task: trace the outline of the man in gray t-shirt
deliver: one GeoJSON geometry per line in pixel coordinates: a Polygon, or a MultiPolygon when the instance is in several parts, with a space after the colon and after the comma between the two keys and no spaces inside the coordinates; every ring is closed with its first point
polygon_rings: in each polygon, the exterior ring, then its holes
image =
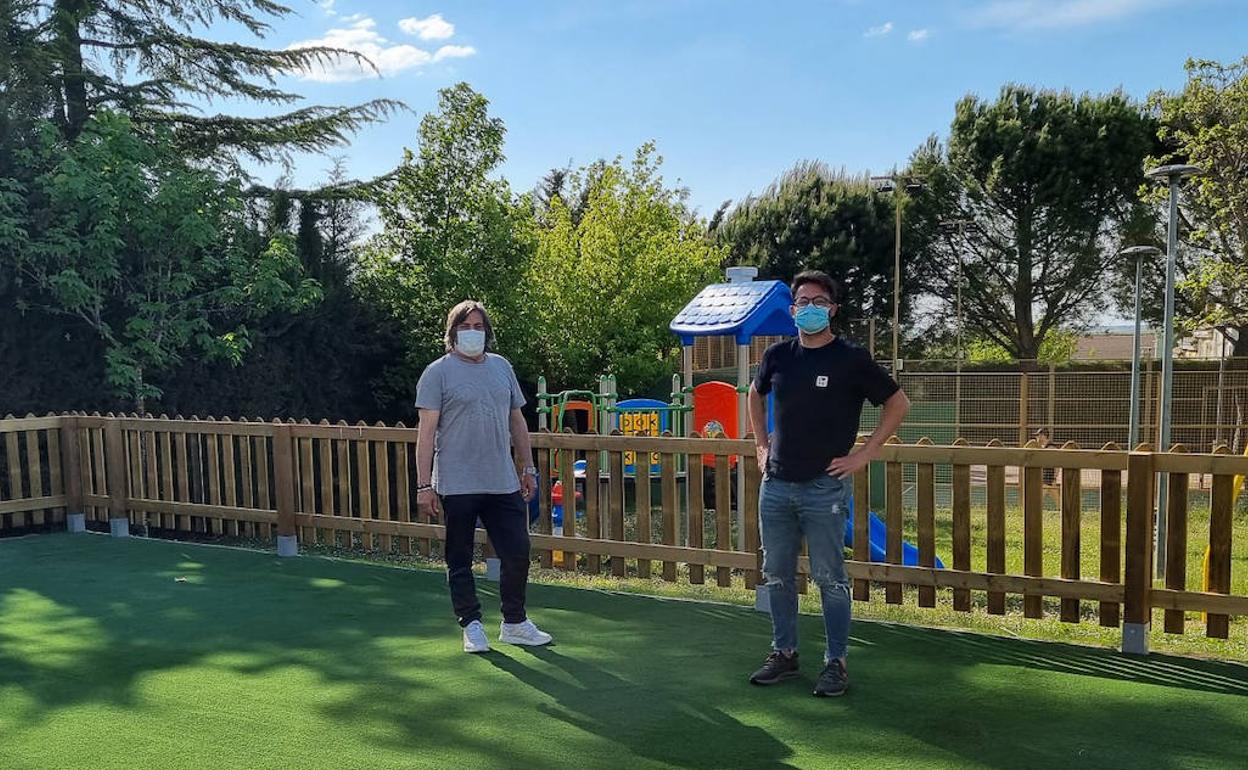
{"type": "Polygon", "coordinates": [[[452,351],[431,364],[423,373],[419,383],[416,405],[418,409],[439,412],[431,483],[439,496],[474,494],[511,494],[519,491],[521,487],[511,449],[510,412],[524,407],[525,399],[509,362],[500,355],[486,353],[481,361],[467,360],[452,351]]]}
{"type": "Polygon", "coordinates": [[[445,339],[447,354],[428,366],[418,382],[416,405],[419,412],[417,502],[426,517],[443,513],[446,531],[445,550],[452,604],[462,629],[465,652],[489,651],[472,571],[475,526],[480,519],[500,560],[501,641],[524,645],[541,645],[551,642],[551,636],[539,630],[525,615],[525,597],[530,559],[527,505],[537,488],[527,425],[520,410],[526,402],[509,361],[485,350],[493,335],[488,315],[480,302],[464,301],[448,314],[445,339]]]}

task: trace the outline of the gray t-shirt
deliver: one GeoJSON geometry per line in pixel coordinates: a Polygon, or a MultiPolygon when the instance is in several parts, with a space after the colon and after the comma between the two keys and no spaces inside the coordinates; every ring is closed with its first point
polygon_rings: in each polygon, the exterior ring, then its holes
{"type": "Polygon", "coordinates": [[[436,440],[432,483],[439,495],[480,494],[510,494],[518,491],[520,487],[511,449],[510,411],[524,406],[525,399],[510,363],[501,356],[488,353],[482,363],[467,361],[451,352],[427,366],[417,386],[416,408],[440,411],[436,440]]]}

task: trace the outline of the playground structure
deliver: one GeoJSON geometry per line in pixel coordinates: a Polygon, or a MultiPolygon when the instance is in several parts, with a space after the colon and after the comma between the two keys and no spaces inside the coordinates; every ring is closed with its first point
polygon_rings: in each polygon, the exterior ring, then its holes
{"type": "MultiPolygon", "coordinates": [[[[789,310],[793,298],[788,286],[779,281],[756,281],[757,267],[729,267],[726,272],[726,282],[706,286],[675,317],[669,327],[680,339],[682,347],[682,375],[673,375],[670,401],[666,403],[652,399],[620,399],[613,375],[600,376],[598,392],[570,390],[555,394],[547,393],[545,378],[538,378],[538,430],[565,431],[568,415],[585,415],[577,422],[588,429],[584,432],[608,435],[617,432],[631,436],[673,436],[739,439],[749,433],[747,403],[750,375],[748,348],[755,337],[797,335],[789,310]],[[693,347],[697,337],[730,336],[747,351],[737,372],[735,385],[715,380],[694,386],[693,347]]],[[[737,473],[735,514],[738,532],[744,530],[744,477],[737,473]]],[[[626,474],[635,476],[637,458],[630,454],[625,457],[626,474]]],[[[650,458],[651,472],[658,474],[659,458],[655,452],[650,458]]],[[[585,462],[581,462],[576,471],[577,478],[584,478],[585,462]]],[[[714,457],[703,457],[703,466],[714,466],[714,457]]],[[[677,469],[679,478],[689,474],[688,466],[677,469]]],[[[736,468],[736,458],[731,459],[731,467],[736,468]]]]}
{"type": "MultiPolygon", "coordinates": [[[[749,435],[748,395],[751,379],[749,350],[755,338],[795,337],[797,331],[789,311],[793,298],[789,287],[781,281],[756,281],[757,267],[733,267],[726,269],[727,282],[708,285],[679,312],[669,326],[682,343],[682,375],[673,375],[669,401],[620,397],[614,375],[599,376],[597,391],[575,390],[549,393],[544,376],[538,379],[538,431],[653,437],[667,436],[742,439],[749,435]],[[713,380],[694,385],[693,348],[699,338],[732,337],[739,351],[735,384],[713,380]]],[[[735,488],[733,507],[737,534],[746,531],[745,475],[737,470],[737,457],[732,456],[728,464],[735,488]]],[[[869,512],[869,553],[871,561],[886,561],[885,524],[875,512],[869,512]]],[[[557,499],[553,506],[556,527],[561,526],[564,513],[564,487],[557,458],[543,484],[550,484],[557,499]]],[[[624,476],[639,484],[636,453],[623,454],[624,476]]],[[[643,474],[656,481],[662,469],[658,451],[649,454],[648,472],[643,474]]],[[[574,462],[573,483],[588,484],[586,459],[574,462]]],[[[903,545],[904,565],[918,565],[918,549],[907,541],[903,545]]],[[[846,545],[853,548],[853,502],[851,498],[846,525],[846,545]]],[[[599,452],[599,486],[607,482],[607,452],[599,452]]],[[[685,482],[691,470],[682,457],[676,470],[677,483],[685,482]]],[[[709,475],[718,461],[711,454],[703,456],[701,465],[709,475]]],[[[774,399],[768,396],[767,431],[774,426],[774,399]]],[[[536,499],[530,507],[530,518],[537,520],[536,499]]],[[[883,503],[882,487],[870,499],[883,503]]],[[[585,515],[573,502],[578,517],[585,515]]],[[[579,489],[574,500],[583,499],[579,489]]],[[[884,474],[876,472],[881,484],[884,474]]],[[[944,567],[938,558],[934,565],[944,567]]]]}
{"type": "MultiPolygon", "coordinates": [[[[619,399],[613,375],[600,376],[598,392],[570,390],[555,394],[547,393],[545,378],[538,378],[538,430],[565,431],[568,415],[584,414],[583,423],[589,433],[609,435],[617,431],[624,435],[742,438],[749,432],[747,403],[750,375],[748,348],[755,337],[796,336],[796,329],[788,311],[793,298],[788,286],[779,281],[756,281],[757,267],[731,267],[726,270],[726,282],[708,285],[674,317],[669,327],[680,339],[682,347],[682,374],[672,377],[671,400],[666,403],[651,399],[619,399]],[[715,381],[694,385],[693,346],[697,337],[730,336],[747,352],[741,356],[735,384],[715,381]]],[[[741,526],[741,503],[742,479],[737,479],[737,522],[741,526]]],[[[633,467],[636,458],[629,457],[625,465],[633,467]]],[[[651,457],[651,465],[657,470],[657,457],[651,457]]],[[[772,421],[769,407],[769,429],[772,421]]]]}

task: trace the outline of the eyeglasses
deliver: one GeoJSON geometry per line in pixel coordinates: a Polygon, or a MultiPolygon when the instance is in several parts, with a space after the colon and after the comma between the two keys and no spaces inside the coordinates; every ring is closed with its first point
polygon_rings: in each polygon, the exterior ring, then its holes
{"type": "Polygon", "coordinates": [[[829,309],[834,305],[831,301],[825,298],[820,297],[812,300],[807,298],[801,298],[794,301],[794,306],[798,308],[803,308],[812,305],[824,309],[829,309]]]}

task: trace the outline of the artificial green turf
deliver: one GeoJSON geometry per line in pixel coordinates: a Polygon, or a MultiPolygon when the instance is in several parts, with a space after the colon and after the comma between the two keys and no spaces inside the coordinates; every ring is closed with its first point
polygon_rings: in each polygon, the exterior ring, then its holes
{"type": "MultiPolygon", "coordinates": [[[[548,586],[530,587],[533,617],[556,636],[556,647],[533,651],[506,646],[482,657],[462,654],[441,573],[308,557],[280,560],[270,554],[169,542],[49,535],[0,542],[0,769],[9,770],[140,768],[371,768],[807,768],[1242,767],[1248,752],[1248,669],[1242,665],[1157,656],[1136,660],[1105,650],[866,622],[852,629],[851,693],[834,701],[810,697],[822,636],[819,618],[803,616],[804,678],[770,688],[752,688],[744,679],[767,651],[768,619],[747,609],[548,586]]],[[[480,585],[493,637],[498,619],[494,585],[480,585]]]]}

